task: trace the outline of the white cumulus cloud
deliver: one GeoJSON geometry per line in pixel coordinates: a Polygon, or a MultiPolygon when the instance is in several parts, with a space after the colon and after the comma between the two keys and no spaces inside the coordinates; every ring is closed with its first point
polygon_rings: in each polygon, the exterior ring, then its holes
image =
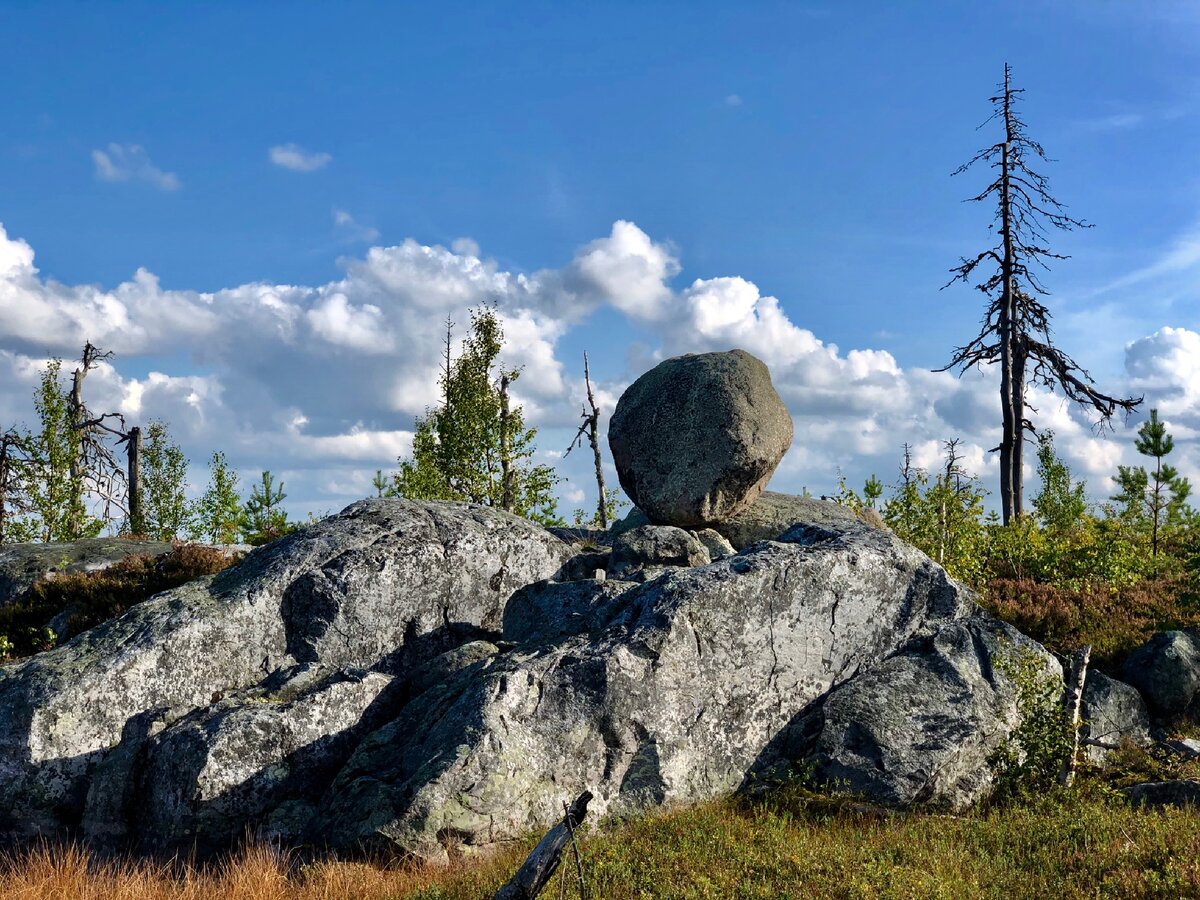
{"type": "Polygon", "coordinates": [[[272,146],[268,151],[268,157],[273,164],[292,171],[306,173],[318,170],[326,166],[332,159],[332,155],[326,152],[315,152],[307,150],[293,143],[272,146]]]}
{"type": "Polygon", "coordinates": [[[161,190],[174,191],[181,187],[181,181],[175,173],[165,171],[154,164],[141,145],[110,143],[106,148],[92,150],[92,157],[96,177],[102,181],[113,182],[143,181],[161,190]]]}
{"type": "MultiPolygon", "coordinates": [[[[29,396],[47,356],[75,357],[86,339],[117,355],[89,377],[87,389],[94,408],[118,411],[135,421],[166,418],[195,464],[222,448],[247,479],[264,467],[288,479],[289,504],[295,513],[339,508],[368,487],[375,468],[389,470],[410,447],[414,420],[437,402],[446,318],[454,323],[454,351],[469,327],[471,308],[493,304],[505,327],[504,365],[523,368],[513,392],[539,433],[540,451],[562,454],[577,426],[584,397],[580,345],[591,350],[592,380],[605,422],[629,381],[667,355],[742,347],[763,359],[796,424],[794,444],[772,483],[775,489],[831,493],[841,472],[855,485],[871,473],[893,482],[903,442],[913,445],[920,464],[935,467],[941,441],[957,436],[967,468],[991,479],[999,436],[996,372],[954,374],[902,367],[889,352],[868,348],[843,350],[803,326],[807,304],[830,298],[796,298],[786,307],[744,276],[713,277],[673,286],[682,268],[673,247],[620,220],[557,267],[525,273],[502,268],[473,241],[457,240],[450,248],[408,240],[342,261],[343,276],[317,286],[252,282],[209,292],[169,288],[143,268],[115,287],[62,284],[40,275],[31,245],[0,230],[0,426],[33,416],[29,396]],[[627,322],[612,332],[593,333],[587,316],[606,307],[627,322]]],[[[1200,333],[1171,326],[1133,342],[1126,351],[1124,381],[1104,388],[1146,393],[1175,431],[1183,474],[1200,474],[1200,333]]],[[[1040,426],[1054,429],[1060,450],[1100,497],[1117,462],[1136,462],[1131,440],[1140,417],[1110,435],[1097,435],[1084,415],[1044,391],[1030,393],[1040,426]]],[[[592,491],[590,455],[574,453],[556,463],[564,476],[563,501],[580,506],[579,491],[592,491]]]]}

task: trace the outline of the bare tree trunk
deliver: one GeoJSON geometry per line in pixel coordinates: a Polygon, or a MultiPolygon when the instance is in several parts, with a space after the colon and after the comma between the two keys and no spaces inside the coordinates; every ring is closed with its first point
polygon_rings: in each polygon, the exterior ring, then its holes
{"type": "Polygon", "coordinates": [[[510,376],[506,373],[501,375],[500,386],[500,399],[501,403],[500,420],[500,440],[502,507],[505,511],[513,512],[515,504],[511,452],[511,420],[509,402],[509,392],[510,376]]]}
{"type": "Polygon", "coordinates": [[[1015,290],[1014,277],[1015,251],[1013,231],[1010,172],[1010,152],[1013,130],[1009,85],[1009,70],[1006,63],[1004,111],[1006,138],[1001,154],[1000,191],[1001,228],[1003,244],[1001,298],[998,325],[1002,369],[1001,374],[1002,435],[1000,451],[1002,521],[1008,525],[1016,516],[1015,494],[1019,483],[1019,474],[1014,468],[1014,460],[1021,424],[1015,419],[1014,389],[1013,376],[1014,372],[1015,290]]]}
{"type": "Polygon", "coordinates": [[[1023,515],[1023,454],[1025,443],[1025,375],[1026,353],[1019,340],[1014,347],[1012,387],[1015,429],[1012,460],[1013,474],[1013,509],[1016,516],[1023,515]]]}
{"type": "Polygon", "coordinates": [[[589,440],[593,450],[596,476],[599,495],[598,499],[597,520],[601,529],[608,529],[607,496],[602,464],[602,457],[598,439],[598,431],[599,411],[590,382],[590,374],[588,357],[586,351],[584,355],[585,369],[585,382],[588,402],[591,409],[591,414],[585,416],[589,434],[589,440]]]}
{"type": "Polygon", "coordinates": [[[511,879],[496,894],[494,900],[534,900],[542,890],[556,871],[563,853],[574,838],[574,831],[586,816],[587,806],[593,795],[585,790],[572,805],[561,822],[549,831],[537,845],[511,879]]]}
{"type": "Polygon", "coordinates": [[[1064,722],[1071,735],[1071,747],[1069,755],[1064,761],[1059,778],[1060,785],[1070,786],[1074,780],[1080,743],[1079,734],[1081,722],[1080,712],[1090,654],[1092,649],[1089,644],[1077,652],[1072,659],[1063,700],[1064,708],[1064,722]]]}
{"type": "Polygon", "coordinates": [[[141,453],[142,449],[142,436],[140,427],[133,426],[127,434],[127,457],[128,461],[127,474],[129,527],[132,535],[141,536],[147,534],[142,501],[141,453]]]}
{"type": "Polygon", "coordinates": [[[82,505],[83,477],[85,468],[83,431],[86,414],[82,399],[82,385],[87,372],[91,347],[90,343],[85,345],[81,366],[74,371],[69,401],[70,424],[79,444],[69,462],[69,500],[68,527],[72,537],[79,537],[83,531],[80,516],[82,505]]]}
{"type": "Polygon", "coordinates": [[[448,407],[449,403],[448,388],[449,388],[451,372],[451,352],[452,330],[454,325],[448,312],[445,323],[446,327],[446,335],[444,349],[444,357],[443,380],[442,388],[443,392],[443,408],[448,407]]]}

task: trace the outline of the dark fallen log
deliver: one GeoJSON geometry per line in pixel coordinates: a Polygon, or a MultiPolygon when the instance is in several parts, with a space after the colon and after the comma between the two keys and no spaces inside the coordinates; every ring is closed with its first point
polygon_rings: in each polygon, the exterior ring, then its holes
{"type": "Polygon", "coordinates": [[[584,791],[573,803],[560,823],[555,826],[544,836],[511,879],[495,894],[495,900],[534,900],[558,868],[563,853],[573,839],[575,830],[586,816],[587,806],[593,796],[589,791],[584,791]]]}

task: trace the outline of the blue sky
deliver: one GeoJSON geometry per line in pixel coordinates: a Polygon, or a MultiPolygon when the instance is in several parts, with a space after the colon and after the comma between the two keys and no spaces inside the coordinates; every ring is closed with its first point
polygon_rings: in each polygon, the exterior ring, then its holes
{"type": "MultiPolygon", "coordinates": [[[[930,374],[977,328],[982,299],[965,287],[938,292],[957,256],[983,248],[990,211],[960,201],[983,187],[982,173],[948,174],[994,134],[976,130],[1006,59],[1027,91],[1023,114],[1056,163],[1045,166],[1056,194],[1096,228],[1056,237],[1055,248],[1072,256],[1047,276],[1059,341],[1109,389],[1147,393],[1174,429],[1184,472],[1199,475],[1200,325],[1195,287],[1200,268],[1197,71],[1200,15],[1193,3],[1043,2],[913,3],[131,4],[6,3],[0,9],[0,65],[5,123],[0,148],[0,423],[30,417],[28,397],[38,364],[50,354],[73,356],[84,337],[118,351],[114,369],[97,374],[95,398],[138,418],[165,416],[197,465],[219,446],[249,475],[262,466],[286,473],[294,513],[335,509],[365,492],[375,467],[391,468],[433,386],[432,322],[488,298],[510,315],[511,357],[526,366],[526,408],[550,450],[567,444],[578,405],[579,356],[587,348],[610,403],[632,378],[665,354],[743,345],[767,360],[797,421],[797,439],[773,486],[829,492],[838,475],[892,477],[902,441],[917,443],[931,465],[938,439],[962,436],[986,485],[994,471],[991,382],[930,374]]],[[[1097,497],[1116,461],[1132,461],[1129,428],[1097,439],[1086,421],[1046,398],[1038,408],[1097,497]]],[[[588,497],[586,465],[563,464],[565,508],[588,497]]]]}

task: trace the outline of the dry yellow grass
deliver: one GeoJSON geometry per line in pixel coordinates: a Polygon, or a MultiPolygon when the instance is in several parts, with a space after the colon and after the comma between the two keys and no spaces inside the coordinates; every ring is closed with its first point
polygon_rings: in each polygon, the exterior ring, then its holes
{"type": "Polygon", "coordinates": [[[227,862],[202,869],[144,862],[116,862],[95,860],[79,847],[45,847],[0,859],[0,900],[382,900],[412,896],[440,882],[451,881],[467,891],[478,884],[481,897],[508,871],[515,868],[527,847],[486,860],[457,864],[448,869],[427,867],[386,867],[354,862],[322,862],[296,866],[284,855],[268,847],[252,847],[227,862]]]}
{"type": "MultiPolygon", "coordinates": [[[[959,816],[865,814],[849,805],[787,790],[761,801],[721,800],[605,826],[585,838],[583,852],[590,896],[607,900],[837,898],[981,898],[1052,897],[1068,900],[1098,897],[1161,898],[1200,897],[1200,810],[1135,811],[1103,784],[1084,784],[1081,790],[1057,792],[959,816]]],[[[251,848],[227,865],[204,869],[90,861],[79,849],[39,850],[0,862],[0,900],[350,900],[477,900],[490,897],[518,866],[533,839],[491,858],[458,862],[450,868],[384,867],[348,862],[296,865],[268,848],[251,848]]],[[[578,899],[572,864],[565,879],[565,898],[578,899]]],[[[542,899],[559,897],[557,875],[542,899]]]]}

